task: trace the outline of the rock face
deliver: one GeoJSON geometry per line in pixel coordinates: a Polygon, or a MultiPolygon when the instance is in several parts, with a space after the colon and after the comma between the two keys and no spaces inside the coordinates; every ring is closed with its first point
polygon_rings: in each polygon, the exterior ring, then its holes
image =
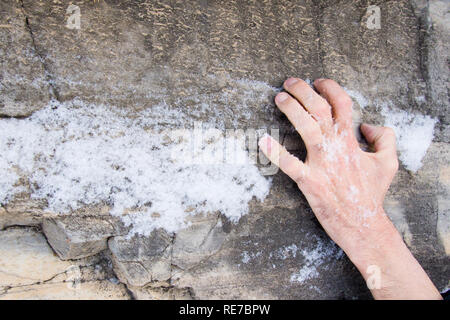
{"type": "Polygon", "coordinates": [[[1,68],[0,83],[0,116],[13,116],[13,117],[30,115],[34,111],[43,107],[48,103],[51,97],[50,89],[45,66],[39,53],[34,46],[33,34],[30,32],[30,28],[22,7],[20,1],[3,1],[0,5],[0,53],[2,57],[0,64],[1,68]]]}
{"type": "Polygon", "coordinates": [[[172,238],[163,230],[154,230],[150,236],[146,237],[135,236],[131,239],[120,237],[114,237],[108,243],[110,249],[112,253],[114,265],[119,278],[123,282],[133,286],[144,286],[153,282],[160,282],[169,284],[171,273],[171,266],[172,238]]]}
{"type": "Polygon", "coordinates": [[[17,299],[128,299],[129,295],[124,286],[118,283],[108,266],[101,261],[100,257],[69,262],[60,260],[53,252],[47,243],[45,238],[40,231],[32,228],[9,228],[0,232],[0,300],[17,299]]]}
{"type": "Polygon", "coordinates": [[[107,247],[107,239],[111,236],[115,234],[114,229],[110,222],[105,220],[83,217],[76,219],[71,217],[68,219],[45,219],[42,224],[42,229],[46,236],[49,243],[62,259],[78,259],[93,255],[106,249],[107,247]]]}
{"type": "MultiPolygon", "coordinates": [[[[382,124],[385,119],[380,108],[387,103],[409,114],[421,113],[439,120],[434,129],[434,138],[423,160],[423,167],[414,174],[402,166],[386,199],[385,208],[412,251],[440,290],[449,286],[450,218],[448,79],[448,1],[375,1],[381,12],[380,29],[367,27],[367,1],[250,1],[80,1],[80,28],[66,28],[67,21],[75,11],[67,11],[70,1],[6,0],[0,4],[0,51],[2,72],[0,78],[0,116],[22,118],[49,104],[77,99],[133,113],[142,110],[153,110],[161,104],[181,116],[165,123],[169,127],[188,127],[198,120],[220,128],[280,128],[280,140],[291,151],[301,157],[305,155],[304,146],[288,122],[272,104],[273,91],[266,88],[279,88],[286,77],[297,76],[307,79],[331,77],[355,93],[355,121],[382,124]]],[[[156,228],[149,236],[128,236],[129,228],[116,217],[109,216],[107,205],[97,208],[87,207],[67,215],[45,212],[45,200],[31,199],[26,191],[0,208],[0,298],[125,299],[259,298],[268,299],[340,299],[369,298],[370,294],[361,277],[345,255],[326,236],[297,187],[282,173],[274,174],[270,193],[264,202],[250,201],[250,212],[234,224],[218,212],[192,216],[189,226],[174,234],[156,228]]]]}

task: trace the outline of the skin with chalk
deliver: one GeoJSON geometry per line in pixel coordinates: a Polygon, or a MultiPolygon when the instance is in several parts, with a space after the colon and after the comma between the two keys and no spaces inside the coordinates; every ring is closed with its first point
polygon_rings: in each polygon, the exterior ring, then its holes
{"type": "Polygon", "coordinates": [[[287,117],[301,136],[307,149],[307,156],[304,162],[295,157],[270,136],[263,137],[259,143],[261,149],[272,162],[279,166],[281,170],[294,180],[307,199],[317,218],[328,234],[344,251],[362,274],[376,299],[441,299],[440,294],[419,264],[410,252],[383,209],[383,202],[387,191],[398,168],[398,164],[394,131],[389,128],[362,124],[361,130],[366,139],[374,147],[375,153],[366,152],[361,150],[352,130],[352,101],[348,94],[334,81],[320,78],[313,83],[317,92],[303,80],[289,77],[284,84],[285,92],[279,93],[275,99],[277,106],[287,117]],[[375,286],[369,286],[374,270],[379,270],[379,283],[375,286]]]}

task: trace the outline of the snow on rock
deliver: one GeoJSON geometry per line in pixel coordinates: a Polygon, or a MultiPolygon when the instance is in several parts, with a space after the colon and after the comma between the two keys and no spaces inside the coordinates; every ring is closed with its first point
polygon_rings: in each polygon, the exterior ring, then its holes
{"type": "MultiPolygon", "coordinates": [[[[130,115],[122,109],[86,104],[78,99],[60,104],[53,102],[27,119],[0,119],[0,170],[2,177],[0,184],[0,203],[6,204],[16,193],[24,190],[18,185],[19,174],[28,177],[32,199],[47,199],[49,212],[67,213],[87,205],[106,203],[111,206],[111,214],[121,216],[126,225],[132,225],[131,233],[148,234],[155,228],[161,227],[172,233],[185,225],[184,218],[189,214],[219,211],[234,222],[248,212],[248,202],[254,198],[262,201],[270,190],[270,181],[262,176],[256,166],[248,161],[239,164],[223,162],[207,164],[193,161],[187,162],[181,157],[173,157],[174,142],[168,131],[156,130],[159,119],[148,111],[130,115]]],[[[198,148],[196,155],[203,159],[209,156],[208,152],[224,148],[219,139],[198,148]]],[[[235,152],[238,158],[249,158],[243,146],[236,144],[235,152]]]]}
{"type": "Polygon", "coordinates": [[[304,249],[300,252],[304,259],[304,263],[302,267],[299,271],[292,274],[290,278],[290,282],[297,282],[302,283],[306,281],[319,276],[318,268],[327,261],[340,259],[343,255],[343,251],[338,247],[330,240],[324,241],[316,237],[311,237],[316,240],[316,245],[312,250],[304,249]]]}
{"type": "Polygon", "coordinates": [[[257,258],[261,256],[262,252],[260,251],[256,252],[256,253],[245,251],[243,251],[241,255],[242,259],[241,258],[242,263],[246,264],[250,262],[252,260],[257,258]]]}
{"type": "Polygon", "coordinates": [[[417,172],[422,166],[422,161],[433,139],[434,127],[438,120],[427,115],[423,115],[395,109],[383,105],[381,109],[382,114],[385,118],[385,126],[393,128],[395,132],[397,141],[397,146],[400,153],[399,159],[407,169],[413,172],[417,172]]]}
{"type": "Polygon", "coordinates": [[[292,245],[282,247],[275,251],[270,253],[269,258],[275,258],[283,260],[285,260],[289,258],[295,258],[299,249],[296,244],[290,244],[292,245]]]}

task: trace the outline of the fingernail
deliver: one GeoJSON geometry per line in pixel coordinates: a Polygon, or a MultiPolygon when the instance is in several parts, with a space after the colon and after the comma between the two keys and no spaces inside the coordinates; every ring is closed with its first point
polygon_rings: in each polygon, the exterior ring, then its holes
{"type": "Polygon", "coordinates": [[[276,103],[280,103],[286,100],[289,96],[287,93],[283,92],[282,92],[278,94],[275,98],[276,103]]]}
{"type": "Polygon", "coordinates": [[[319,83],[324,80],[326,79],[320,78],[319,78],[314,81],[318,83],[319,83]]]}
{"type": "Polygon", "coordinates": [[[298,79],[294,78],[290,78],[285,81],[285,85],[286,87],[290,87],[291,86],[297,82],[298,82],[298,79]]]}

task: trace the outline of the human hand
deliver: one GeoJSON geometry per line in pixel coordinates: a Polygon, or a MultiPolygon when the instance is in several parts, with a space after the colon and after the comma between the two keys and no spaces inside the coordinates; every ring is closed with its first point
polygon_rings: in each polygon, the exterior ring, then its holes
{"type": "MultiPolygon", "coordinates": [[[[289,78],[284,84],[285,92],[279,93],[275,99],[276,105],[285,114],[301,136],[307,149],[307,156],[304,162],[293,156],[273,138],[266,136],[260,140],[259,145],[264,154],[284,172],[295,181],[305,196],[317,218],[331,238],[343,249],[365,277],[368,278],[367,268],[374,264],[384,269],[398,266],[395,256],[402,257],[408,261],[415,260],[409,252],[398,233],[383,210],[384,197],[398,168],[394,130],[387,128],[362,125],[361,130],[366,139],[373,147],[375,152],[366,152],[361,150],[352,129],[352,100],[336,82],[326,79],[318,79],[313,83],[318,93],[304,81],[296,78],[289,78]]],[[[375,297],[386,297],[383,293],[397,281],[386,277],[384,290],[373,292],[375,297]]],[[[423,269],[412,264],[411,272],[416,273],[423,269]]],[[[388,290],[388,297],[392,292],[388,290]]]]}

